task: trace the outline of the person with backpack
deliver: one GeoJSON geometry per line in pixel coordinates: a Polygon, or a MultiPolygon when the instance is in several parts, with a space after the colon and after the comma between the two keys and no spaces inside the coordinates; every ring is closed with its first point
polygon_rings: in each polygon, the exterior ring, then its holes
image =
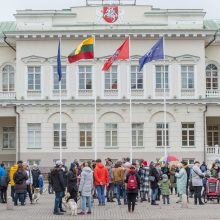
{"type": "Polygon", "coordinates": [[[126,176],[125,185],[127,194],[128,212],[134,212],[136,199],[138,194],[138,191],[140,187],[140,178],[137,172],[136,171],[135,166],[132,165],[129,170],[127,175],[126,176]]]}
{"type": "Polygon", "coordinates": [[[7,201],[7,187],[9,182],[9,178],[5,169],[4,163],[3,162],[0,166],[0,183],[1,197],[1,201],[2,203],[6,203],[7,201]]]}
{"type": "Polygon", "coordinates": [[[25,204],[25,199],[27,190],[27,186],[26,181],[28,178],[28,176],[26,172],[23,167],[23,161],[19,161],[17,162],[18,166],[18,170],[15,173],[13,178],[15,183],[14,189],[15,191],[14,205],[17,206],[18,204],[18,198],[21,203],[22,206],[26,205],[25,204]]]}
{"type": "Polygon", "coordinates": [[[32,176],[33,180],[32,189],[32,193],[34,193],[34,189],[37,188],[39,188],[39,180],[38,182],[39,178],[39,175],[40,177],[41,171],[39,169],[37,164],[34,164],[32,170],[32,176]]]}

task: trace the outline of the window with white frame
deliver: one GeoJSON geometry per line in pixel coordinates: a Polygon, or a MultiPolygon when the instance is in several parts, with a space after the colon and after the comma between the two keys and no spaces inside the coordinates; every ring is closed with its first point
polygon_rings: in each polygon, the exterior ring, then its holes
{"type": "Polygon", "coordinates": [[[39,66],[28,66],[28,90],[31,91],[40,91],[41,89],[41,67],[39,66]]]}
{"type": "Polygon", "coordinates": [[[182,123],[182,146],[194,146],[195,144],[195,123],[182,123]]]}
{"type": "Polygon", "coordinates": [[[92,123],[81,123],[79,124],[80,132],[80,147],[91,147],[92,145],[92,123]]]}
{"type": "Polygon", "coordinates": [[[105,125],[105,146],[110,147],[117,147],[117,124],[113,123],[108,123],[106,124],[105,125]]]}
{"type": "Polygon", "coordinates": [[[34,166],[32,165],[37,164],[39,167],[40,163],[40,159],[29,159],[31,160],[27,160],[29,166],[34,166]]]}
{"type": "Polygon", "coordinates": [[[169,87],[169,82],[168,75],[169,77],[168,70],[168,65],[165,65],[165,71],[164,69],[164,65],[157,65],[155,66],[156,74],[156,89],[164,89],[164,73],[165,75],[165,88],[168,89],[169,87]]]}
{"type": "Polygon", "coordinates": [[[16,136],[15,127],[3,127],[3,149],[12,149],[16,148],[16,136]]]}
{"type": "MultiPolygon", "coordinates": [[[[60,124],[58,123],[54,123],[53,127],[54,129],[53,134],[54,132],[54,147],[59,147],[60,145],[59,146],[60,130],[60,124]]],[[[66,147],[67,142],[66,139],[66,124],[64,123],[62,123],[61,130],[61,135],[62,139],[61,141],[62,143],[62,147],[66,147]]]]}
{"type": "Polygon", "coordinates": [[[218,125],[208,125],[207,128],[207,145],[210,146],[214,146],[219,144],[219,132],[218,125]]]}
{"type": "Polygon", "coordinates": [[[28,126],[28,148],[41,148],[41,124],[39,123],[29,123],[28,126]]]}
{"type": "Polygon", "coordinates": [[[132,90],[143,89],[143,73],[142,69],[139,73],[139,66],[137,65],[132,65],[131,68],[130,76],[131,78],[131,88],[132,90]]]}
{"type": "Polygon", "coordinates": [[[182,161],[185,161],[189,166],[193,166],[195,161],[195,159],[193,158],[182,158],[182,161]]]}
{"type": "Polygon", "coordinates": [[[217,66],[213,64],[209,64],[208,66],[207,64],[206,71],[206,89],[208,89],[213,90],[218,89],[218,70],[217,66]]]}
{"type": "Polygon", "coordinates": [[[15,78],[14,67],[11,65],[7,65],[3,67],[2,85],[2,90],[5,91],[14,91],[15,89],[15,81],[14,76],[15,78]]]}
{"type": "Polygon", "coordinates": [[[15,161],[2,161],[2,162],[5,166],[6,169],[8,169],[12,167],[15,163],[15,161]]]}
{"type": "Polygon", "coordinates": [[[114,66],[114,65],[110,67],[109,70],[104,73],[105,79],[105,90],[116,90],[118,89],[118,85],[117,76],[118,78],[117,70],[117,66],[114,66]]]}
{"type": "MultiPolygon", "coordinates": [[[[57,66],[53,66],[53,77],[54,75],[53,79],[54,79],[53,85],[53,89],[55,90],[59,90],[59,77],[57,71],[57,66]]],[[[61,71],[62,69],[62,73],[61,86],[61,90],[66,90],[66,66],[62,66],[61,71]]]]}
{"type": "Polygon", "coordinates": [[[181,81],[182,87],[180,88],[185,89],[194,89],[194,66],[192,65],[181,65],[181,81]]]}
{"type": "Polygon", "coordinates": [[[165,129],[166,131],[166,146],[169,146],[169,137],[168,122],[166,125],[166,130],[165,128],[165,124],[163,123],[158,123],[156,124],[157,136],[157,145],[158,147],[165,146],[165,129]]]}
{"type": "Polygon", "coordinates": [[[133,123],[132,126],[132,146],[137,147],[142,147],[143,145],[143,130],[144,124],[142,123],[133,123]]]}
{"type": "Polygon", "coordinates": [[[79,90],[91,90],[92,88],[92,66],[79,66],[79,90]]]}

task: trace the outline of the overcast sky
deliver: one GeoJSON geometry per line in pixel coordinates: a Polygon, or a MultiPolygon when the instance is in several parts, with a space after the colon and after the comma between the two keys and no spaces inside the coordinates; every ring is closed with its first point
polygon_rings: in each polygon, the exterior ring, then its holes
{"type": "MultiPolygon", "coordinates": [[[[16,10],[27,9],[56,9],[56,10],[69,8],[73,6],[77,6],[82,5],[86,1],[84,0],[7,0],[3,2],[2,3],[0,9],[0,21],[7,21],[14,20],[13,14],[15,14],[16,10]]],[[[212,18],[214,19],[219,18],[220,20],[220,15],[219,11],[220,7],[220,0],[137,0],[137,2],[146,4],[151,5],[155,6],[154,7],[166,9],[167,8],[187,8],[191,9],[196,8],[203,9],[207,12],[206,17],[206,19],[212,18]]]]}

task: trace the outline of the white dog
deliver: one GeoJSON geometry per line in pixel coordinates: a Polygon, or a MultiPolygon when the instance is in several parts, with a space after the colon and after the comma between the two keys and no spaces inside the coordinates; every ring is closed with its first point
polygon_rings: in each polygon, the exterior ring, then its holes
{"type": "Polygon", "coordinates": [[[40,197],[40,189],[38,188],[34,188],[34,194],[32,196],[32,201],[37,203],[40,197]]]}
{"type": "Polygon", "coordinates": [[[76,217],[77,213],[77,203],[73,200],[75,199],[69,199],[69,200],[67,199],[71,196],[70,195],[69,193],[66,193],[62,200],[62,204],[66,207],[67,213],[68,213],[73,216],[74,214],[76,217]]]}

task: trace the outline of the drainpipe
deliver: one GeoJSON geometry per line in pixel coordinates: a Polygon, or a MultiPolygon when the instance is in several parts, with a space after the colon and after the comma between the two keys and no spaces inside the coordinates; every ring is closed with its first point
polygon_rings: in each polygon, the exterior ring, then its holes
{"type": "Polygon", "coordinates": [[[16,161],[17,161],[21,159],[20,154],[20,114],[17,110],[17,106],[16,105],[14,109],[17,116],[16,117],[16,132],[17,130],[16,135],[16,143],[17,141],[16,148],[16,161]]]}
{"type": "Polygon", "coordinates": [[[206,117],[207,108],[207,104],[206,103],[205,109],[203,113],[204,127],[204,162],[206,162],[206,143],[207,139],[206,141],[207,132],[206,117]]]}
{"type": "Polygon", "coordinates": [[[16,52],[16,50],[11,44],[7,42],[7,37],[3,32],[4,36],[4,41],[12,50],[16,52]]]}
{"type": "Polygon", "coordinates": [[[216,39],[217,34],[219,30],[219,28],[215,33],[212,40],[205,46],[205,49],[209,47],[216,39]]]}

